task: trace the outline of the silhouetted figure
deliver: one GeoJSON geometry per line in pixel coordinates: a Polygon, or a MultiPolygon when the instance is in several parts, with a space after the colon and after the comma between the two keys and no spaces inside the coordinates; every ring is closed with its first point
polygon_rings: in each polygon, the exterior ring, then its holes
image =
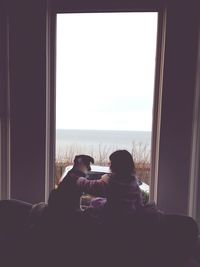
{"type": "Polygon", "coordinates": [[[51,212],[60,214],[62,217],[62,215],[66,216],[66,210],[67,212],[71,211],[73,212],[76,210],[80,210],[80,197],[83,193],[82,189],[77,186],[76,187],[77,180],[81,177],[86,177],[87,173],[91,170],[90,163],[94,163],[94,159],[91,157],[87,155],[77,155],[74,160],[74,164],[73,167],[67,174],[58,186],[58,188],[53,190],[50,194],[48,202],[48,207],[51,212]]]}
{"type": "MultiPolygon", "coordinates": [[[[97,204],[92,205],[96,207],[93,209],[89,209],[88,213],[89,212],[96,212],[100,214],[107,214],[108,217],[114,218],[115,215],[121,218],[130,214],[132,215],[138,213],[157,213],[158,210],[154,204],[149,204],[144,206],[141,193],[139,186],[138,180],[134,173],[136,173],[135,166],[132,156],[128,151],[124,150],[117,150],[110,155],[110,167],[111,173],[103,175],[101,179],[92,181],[87,179],[83,177],[79,177],[76,181],[77,187],[82,191],[86,193],[92,194],[96,196],[103,196],[106,198],[102,201],[98,203],[99,200],[97,199],[97,204]]],[[[91,201],[95,203],[95,200],[91,201]]]]}
{"type": "Polygon", "coordinates": [[[93,234],[89,236],[90,242],[96,244],[90,249],[92,261],[96,263],[95,259],[99,257],[99,253],[101,253],[102,257],[98,259],[98,266],[139,266],[136,265],[139,254],[137,247],[139,246],[138,242],[139,238],[138,229],[139,223],[136,222],[136,215],[143,206],[141,193],[135,173],[135,165],[131,154],[125,150],[118,150],[111,154],[109,158],[110,160],[110,166],[111,174],[102,177],[103,183],[96,183],[90,184],[82,178],[79,178],[77,184],[81,187],[84,192],[91,193],[97,195],[101,192],[100,188],[102,185],[102,193],[103,191],[107,199],[103,203],[95,208],[90,208],[85,211],[86,216],[88,216],[96,227],[96,233],[93,229],[93,234]]]}

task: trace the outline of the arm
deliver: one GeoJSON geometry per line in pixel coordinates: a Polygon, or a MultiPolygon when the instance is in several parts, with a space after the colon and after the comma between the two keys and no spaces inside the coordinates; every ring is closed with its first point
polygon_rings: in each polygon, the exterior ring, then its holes
{"type": "Polygon", "coordinates": [[[79,177],[76,183],[77,185],[80,189],[82,191],[85,193],[90,194],[97,196],[106,197],[107,193],[108,181],[109,180],[104,178],[106,177],[102,177],[101,179],[97,180],[89,180],[83,177],[79,177]]]}

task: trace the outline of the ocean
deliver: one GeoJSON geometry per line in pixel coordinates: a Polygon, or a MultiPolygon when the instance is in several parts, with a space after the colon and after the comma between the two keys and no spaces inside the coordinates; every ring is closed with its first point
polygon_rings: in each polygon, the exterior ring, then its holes
{"type": "Polygon", "coordinates": [[[89,154],[95,157],[109,154],[118,149],[126,149],[131,152],[133,152],[133,149],[138,150],[146,150],[146,154],[150,152],[151,138],[151,132],[139,131],[122,131],[100,130],[76,130],[60,129],[56,129],[56,158],[74,157],[74,155],[79,154],[89,154]]]}

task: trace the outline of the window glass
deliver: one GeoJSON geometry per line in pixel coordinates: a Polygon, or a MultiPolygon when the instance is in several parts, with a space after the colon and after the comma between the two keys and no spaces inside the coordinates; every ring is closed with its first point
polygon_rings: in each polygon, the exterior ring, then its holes
{"type": "Polygon", "coordinates": [[[57,14],[57,52],[56,93],[56,184],[66,166],[71,165],[76,154],[86,153],[92,155],[95,159],[95,165],[107,165],[109,156],[115,149],[126,149],[132,153],[137,167],[137,174],[142,181],[150,185],[150,159],[152,115],[154,88],[154,81],[156,50],[157,30],[157,12],[123,12],[121,13],[89,13],[57,14]]]}

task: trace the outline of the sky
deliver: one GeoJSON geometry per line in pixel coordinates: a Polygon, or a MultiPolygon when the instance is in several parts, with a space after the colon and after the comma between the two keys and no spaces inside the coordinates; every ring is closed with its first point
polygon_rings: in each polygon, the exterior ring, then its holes
{"type": "Polygon", "coordinates": [[[82,129],[105,130],[151,131],[154,87],[155,60],[156,54],[157,21],[157,13],[131,13],[89,13],[57,14],[56,75],[56,129],[82,129]]]}

